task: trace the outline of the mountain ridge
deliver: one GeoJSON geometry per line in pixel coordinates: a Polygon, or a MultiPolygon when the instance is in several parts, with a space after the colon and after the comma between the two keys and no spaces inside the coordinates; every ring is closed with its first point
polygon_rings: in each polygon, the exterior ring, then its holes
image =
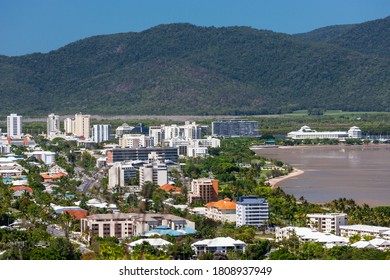
{"type": "Polygon", "coordinates": [[[4,101],[0,113],[5,114],[17,104],[22,114],[70,113],[79,111],[109,115],[116,114],[262,114],[291,112],[292,110],[318,108],[357,111],[388,111],[390,107],[389,78],[390,71],[387,57],[379,57],[376,50],[372,53],[362,52],[355,48],[321,41],[313,42],[291,35],[246,27],[200,27],[190,24],[168,24],[154,27],[144,31],[95,36],[77,41],[45,54],[39,53],[15,57],[0,56],[0,97],[4,101]],[[6,97],[12,95],[12,100],[6,97]]]}

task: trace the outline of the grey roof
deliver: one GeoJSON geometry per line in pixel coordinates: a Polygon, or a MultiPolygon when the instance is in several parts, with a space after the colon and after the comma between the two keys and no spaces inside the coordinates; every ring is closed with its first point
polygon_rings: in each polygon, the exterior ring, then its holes
{"type": "Polygon", "coordinates": [[[242,196],[244,197],[239,197],[239,200],[235,203],[240,205],[257,204],[262,204],[267,203],[267,200],[263,198],[258,198],[255,196],[242,196]]]}

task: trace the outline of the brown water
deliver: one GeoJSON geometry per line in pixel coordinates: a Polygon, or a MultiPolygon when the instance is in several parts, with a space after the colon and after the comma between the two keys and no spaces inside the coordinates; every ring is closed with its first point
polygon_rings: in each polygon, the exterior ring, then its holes
{"type": "Polygon", "coordinates": [[[297,198],[304,196],[308,201],[315,202],[326,202],[342,197],[354,199],[358,203],[366,203],[372,206],[390,206],[390,145],[371,145],[367,146],[316,146],[279,148],[259,149],[254,152],[259,155],[267,158],[278,159],[306,172],[304,174],[285,180],[277,184],[288,194],[292,194],[297,198]]]}

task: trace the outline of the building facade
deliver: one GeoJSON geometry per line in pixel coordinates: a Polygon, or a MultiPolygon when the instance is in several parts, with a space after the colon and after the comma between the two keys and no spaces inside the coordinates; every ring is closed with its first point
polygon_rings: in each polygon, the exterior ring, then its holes
{"type": "Polygon", "coordinates": [[[340,226],[346,225],[347,223],[347,214],[341,213],[317,213],[315,214],[309,214],[307,215],[308,221],[308,226],[313,229],[316,229],[320,232],[335,233],[333,234],[340,235],[340,226]]]}
{"type": "Polygon", "coordinates": [[[130,178],[136,178],[137,174],[137,171],[135,167],[129,162],[117,162],[109,169],[108,173],[109,179],[108,183],[108,187],[110,190],[117,189],[123,188],[128,185],[129,185],[128,182],[130,178]]]}
{"type": "Polygon", "coordinates": [[[111,128],[112,128],[110,124],[100,124],[98,125],[93,125],[93,140],[97,143],[108,141],[111,139],[111,128]]]}
{"type": "Polygon", "coordinates": [[[205,216],[208,218],[219,221],[226,222],[236,222],[236,203],[231,201],[231,199],[227,198],[223,199],[225,200],[220,200],[216,202],[210,202],[205,205],[206,209],[205,212],[205,216]]]}
{"type": "Polygon", "coordinates": [[[216,237],[218,238],[210,239],[206,239],[198,241],[192,244],[191,245],[192,248],[197,256],[204,254],[208,252],[215,253],[219,253],[226,254],[230,251],[234,251],[233,250],[245,252],[245,251],[247,244],[240,240],[234,240],[233,238],[229,237],[216,237]]]}
{"type": "Polygon", "coordinates": [[[259,135],[259,126],[257,121],[239,120],[221,120],[212,122],[212,136],[223,137],[255,137],[259,135]]]}
{"type": "Polygon", "coordinates": [[[159,226],[166,226],[174,230],[179,230],[185,228],[195,229],[195,223],[180,217],[168,214],[156,214],[120,213],[116,213],[114,214],[97,214],[88,216],[85,218],[81,219],[81,233],[86,235],[88,241],[92,236],[107,237],[116,237],[121,239],[134,236],[143,235],[144,233],[154,229],[159,226]]]}
{"type": "Polygon", "coordinates": [[[162,147],[148,147],[146,148],[140,147],[136,148],[115,148],[107,151],[107,164],[111,164],[115,162],[121,161],[140,160],[147,161],[149,155],[153,152],[157,153],[160,156],[165,160],[169,160],[176,163],[180,160],[179,159],[178,148],[168,147],[160,148],[162,147]]]}
{"type": "Polygon", "coordinates": [[[381,235],[386,232],[390,231],[390,228],[388,227],[373,226],[367,225],[358,224],[356,225],[348,225],[340,226],[340,235],[343,236],[349,237],[358,234],[362,236],[374,236],[381,235]]]}
{"type": "Polygon", "coordinates": [[[80,113],[79,114],[75,114],[75,120],[74,118],[75,123],[74,128],[74,135],[79,137],[90,138],[90,115],[84,115],[80,113]]]}
{"type": "Polygon", "coordinates": [[[11,138],[20,138],[22,135],[22,116],[18,116],[17,114],[12,114],[8,116],[7,117],[7,136],[11,138]]]}
{"type": "Polygon", "coordinates": [[[236,203],[236,226],[238,227],[243,225],[247,225],[259,227],[267,224],[269,217],[269,206],[267,200],[263,198],[258,198],[255,196],[244,196],[239,198],[239,199],[236,203]]]}
{"type": "Polygon", "coordinates": [[[359,128],[357,127],[351,127],[351,128],[348,132],[344,131],[334,131],[316,132],[318,131],[312,129],[308,126],[303,126],[297,131],[288,132],[287,137],[293,139],[336,139],[343,140],[347,138],[361,138],[361,132],[359,128]]]}
{"type": "Polygon", "coordinates": [[[218,191],[219,181],[214,179],[200,178],[202,179],[196,179],[192,180],[191,185],[191,191],[188,195],[188,202],[191,203],[197,200],[201,200],[205,203],[214,202],[218,200],[218,191]]]}
{"type": "Polygon", "coordinates": [[[49,135],[58,134],[60,131],[60,119],[59,115],[56,115],[52,113],[53,114],[48,115],[47,120],[47,135],[49,135]]]}

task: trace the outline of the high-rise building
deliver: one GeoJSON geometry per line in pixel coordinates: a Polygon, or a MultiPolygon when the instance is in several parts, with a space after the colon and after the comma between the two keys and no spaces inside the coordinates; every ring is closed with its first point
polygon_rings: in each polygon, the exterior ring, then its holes
{"type": "Polygon", "coordinates": [[[75,114],[75,118],[74,135],[80,137],[89,138],[90,136],[90,115],[84,115],[80,113],[79,114],[75,114]]]}
{"type": "Polygon", "coordinates": [[[13,138],[20,138],[22,134],[22,116],[18,116],[17,114],[12,114],[9,116],[7,116],[7,133],[8,137],[13,138]]]}
{"type": "Polygon", "coordinates": [[[66,118],[64,121],[64,129],[66,134],[74,134],[75,128],[74,130],[75,124],[74,120],[70,119],[72,118],[66,118]]]}
{"type": "Polygon", "coordinates": [[[243,225],[247,225],[260,227],[260,226],[264,225],[269,218],[269,208],[267,200],[263,198],[258,198],[255,196],[244,196],[239,198],[239,199],[236,203],[236,226],[238,227],[243,225]]]}
{"type": "Polygon", "coordinates": [[[240,120],[221,120],[212,122],[212,136],[231,137],[254,137],[259,135],[259,129],[257,121],[240,120]]]}
{"type": "Polygon", "coordinates": [[[56,115],[52,113],[53,114],[48,115],[47,122],[47,133],[48,135],[55,134],[59,132],[60,132],[60,120],[59,115],[56,115]]]}
{"type": "Polygon", "coordinates": [[[136,178],[137,174],[137,171],[135,167],[129,162],[117,162],[109,169],[108,176],[109,174],[109,179],[108,186],[111,190],[115,188],[119,188],[124,187],[128,184],[128,180],[131,178],[136,178]]]}
{"type": "Polygon", "coordinates": [[[99,143],[110,140],[111,138],[111,125],[109,124],[100,124],[98,125],[93,125],[93,140],[98,143],[99,143]]]}
{"type": "Polygon", "coordinates": [[[164,160],[168,160],[172,161],[176,163],[179,162],[178,148],[168,147],[163,148],[159,147],[148,147],[146,148],[140,147],[138,148],[115,148],[107,151],[107,164],[111,164],[115,162],[135,160],[148,160],[149,153],[156,152],[160,156],[162,156],[164,160]]]}

